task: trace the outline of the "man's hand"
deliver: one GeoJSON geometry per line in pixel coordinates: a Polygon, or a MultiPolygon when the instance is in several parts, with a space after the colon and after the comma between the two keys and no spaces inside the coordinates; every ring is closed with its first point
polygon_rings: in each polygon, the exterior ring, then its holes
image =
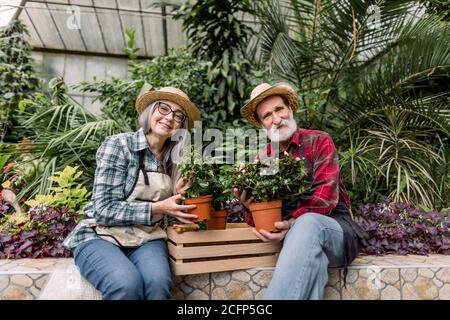
{"type": "Polygon", "coordinates": [[[196,215],[187,213],[188,210],[194,209],[198,206],[194,205],[181,205],[177,203],[181,200],[186,200],[180,193],[176,195],[171,197],[164,200],[152,203],[152,213],[157,214],[166,214],[172,216],[176,218],[180,221],[184,223],[192,223],[194,222],[188,219],[196,219],[197,217],[196,215]]]}
{"type": "Polygon", "coordinates": [[[256,197],[247,195],[247,191],[245,190],[241,192],[237,188],[233,188],[233,190],[232,190],[234,194],[247,209],[249,209],[249,205],[256,199],[254,198],[256,197]]]}
{"type": "Polygon", "coordinates": [[[272,233],[262,229],[258,231],[255,229],[253,229],[253,233],[260,239],[265,242],[272,241],[282,241],[290,228],[294,220],[293,218],[292,218],[288,220],[275,222],[274,226],[275,224],[276,231],[272,233]]]}

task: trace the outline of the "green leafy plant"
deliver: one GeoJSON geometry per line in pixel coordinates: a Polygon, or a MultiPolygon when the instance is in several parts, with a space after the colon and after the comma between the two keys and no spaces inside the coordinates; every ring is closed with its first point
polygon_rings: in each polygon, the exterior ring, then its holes
{"type": "Polygon", "coordinates": [[[50,177],[49,180],[56,183],[56,187],[51,187],[49,190],[49,194],[45,195],[38,195],[33,199],[25,202],[28,206],[32,207],[40,205],[57,209],[67,208],[69,211],[74,212],[82,213],[82,208],[87,202],[90,194],[85,187],[75,182],[82,174],[83,172],[78,170],[78,167],[67,166],[62,172],[56,172],[54,176],[50,177]]]}
{"type": "Polygon", "coordinates": [[[372,2],[323,0],[319,1],[290,0],[286,1],[264,0],[255,2],[255,11],[261,22],[261,48],[263,59],[271,69],[273,77],[294,84],[300,91],[299,109],[296,117],[302,125],[329,132],[336,138],[335,142],[340,148],[345,176],[352,185],[352,198],[363,201],[379,201],[384,197],[392,197],[399,201],[407,201],[437,208],[442,207],[447,186],[443,187],[441,176],[433,173],[435,168],[449,162],[442,156],[437,157],[442,142],[448,143],[450,136],[449,93],[450,48],[445,44],[450,41],[447,23],[434,14],[423,14],[423,9],[418,2],[402,0],[388,1],[377,1],[376,5],[380,10],[380,20],[373,24],[372,2]]]}
{"type": "MultiPolygon", "coordinates": [[[[87,188],[91,189],[96,166],[95,155],[98,148],[106,136],[121,132],[123,128],[115,118],[102,115],[97,115],[90,112],[70,97],[67,92],[67,88],[62,78],[54,78],[49,83],[49,91],[45,93],[36,93],[32,103],[28,105],[24,112],[28,119],[23,122],[24,127],[31,131],[29,147],[25,147],[24,156],[17,162],[18,166],[34,164],[35,169],[34,174],[28,179],[18,194],[19,199],[28,199],[38,194],[44,195],[48,193],[52,183],[48,178],[68,166],[78,166],[83,169],[83,174],[80,178],[80,182],[84,184],[87,188]]],[[[10,150],[11,154],[17,150],[10,150]]]]}
{"type": "MultiPolygon", "coordinates": [[[[110,81],[83,82],[75,86],[85,92],[91,92],[95,94],[97,99],[102,105],[100,115],[93,114],[68,95],[68,89],[61,77],[55,78],[49,82],[48,91],[38,92],[30,99],[25,99],[21,101],[23,120],[22,125],[29,131],[29,135],[33,149],[27,152],[25,157],[18,159],[18,165],[33,165],[36,169],[33,175],[28,175],[26,179],[21,179],[21,187],[18,193],[19,199],[27,199],[37,194],[46,195],[51,184],[48,178],[58,171],[62,170],[69,165],[76,165],[83,169],[83,174],[79,180],[89,189],[93,186],[94,172],[96,166],[95,153],[105,137],[122,132],[134,131],[138,128],[137,115],[135,109],[135,101],[144,82],[149,82],[156,88],[168,85],[178,86],[190,94],[189,86],[199,94],[191,95],[198,106],[202,106],[200,94],[204,89],[206,75],[203,63],[194,58],[184,50],[180,49],[169,56],[156,58],[150,61],[134,60],[130,62],[130,71],[136,79],[131,81],[114,78],[110,81]]],[[[5,146],[5,154],[12,156],[16,154],[16,146],[5,146]]]]}
{"type": "Polygon", "coordinates": [[[58,210],[47,207],[38,206],[30,209],[27,213],[20,215],[21,219],[16,217],[17,213],[10,214],[0,224],[0,259],[36,258],[49,257],[70,257],[72,252],[62,246],[63,241],[75,227],[80,218],[78,213],[69,211],[65,208],[58,210]]]}
{"type": "Polygon", "coordinates": [[[0,30],[0,131],[0,141],[16,142],[28,132],[19,126],[20,122],[18,118],[20,116],[19,103],[22,99],[30,98],[38,85],[38,81],[33,60],[31,56],[31,47],[25,39],[28,34],[26,26],[19,20],[15,20],[0,30]]]}
{"type": "Polygon", "coordinates": [[[282,200],[302,194],[310,187],[310,183],[305,179],[307,174],[304,161],[289,154],[285,154],[281,159],[276,158],[269,162],[265,161],[258,161],[252,164],[243,164],[234,167],[233,171],[229,177],[231,185],[241,190],[246,190],[254,196],[256,202],[266,202],[274,200],[282,200]]]}
{"type": "Polygon", "coordinates": [[[229,165],[223,165],[215,164],[213,168],[214,175],[215,179],[212,180],[213,186],[213,207],[217,210],[221,210],[230,209],[235,203],[233,202],[234,196],[232,192],[232,186],[231,182],[229,178],[233,171],[233,166],[229,165]]]}
{"type": "Polygon", "coordinates": [[[182,161],[178,165],[182,178],[190,182],[190,186],[187,191],[186,196],[190,198],[193,197],[200,197],[206,195],[212,195],[214,190],[215,182],[214,184],[215,174],[213,164],[210,162],[204,161],[202,157],[202,153],[196,149],[194,145],[190,145],[184,151],[182,161]]]}

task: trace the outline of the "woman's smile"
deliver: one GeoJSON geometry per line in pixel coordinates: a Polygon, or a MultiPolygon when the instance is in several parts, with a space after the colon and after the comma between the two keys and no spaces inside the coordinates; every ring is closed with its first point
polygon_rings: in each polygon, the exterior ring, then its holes
{"type": "Polygon", "coordinates": [[[158,123],[161,128],[163,128],[163,129],[168,131],[173,129],[173,127],[168,124],[164,123],[161,121],[158,122],[158,123]]]}

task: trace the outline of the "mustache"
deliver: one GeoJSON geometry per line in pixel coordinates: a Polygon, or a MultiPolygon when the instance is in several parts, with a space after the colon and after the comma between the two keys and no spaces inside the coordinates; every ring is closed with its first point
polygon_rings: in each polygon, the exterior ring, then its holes
{"type": "Polygon", "coordinates": [[[277,125],[272,125],[269,130],[272,132],[274,132],[280,128],[280,127],[285,126],[289,126],[290,122],[289,120],[284,119],[277,125]]]}

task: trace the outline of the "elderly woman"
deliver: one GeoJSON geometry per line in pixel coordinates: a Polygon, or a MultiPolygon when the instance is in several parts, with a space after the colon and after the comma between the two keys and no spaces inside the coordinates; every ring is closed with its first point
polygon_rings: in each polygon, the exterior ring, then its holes
{"type": "Polygon", "coordinates": [[[182,142],[171,139],[177,129],[193,127],[194,121],[200,119],[200,112],[183,91],[172,87],[166,87],[155,91],[144,91],[137,99],[136,104],[141,128],[137,132],[125,133],[107,137],[98,150],[96,156],[97,163],[92,200],[84,209],[87,219],[81,221],[64,242],[64,246],[73,250],[74,260],[82,275],[102,293],[104,299],[169,299],[172,285],[165,230],[169,216],[185,223],[190,223],[196,216],[186,212],[196,205],[179,205],[180,200],[184,200],[181,190],[186,187],[182,180],[177,179],[177,169],[170,155],[178,151],[182,142]]]}

